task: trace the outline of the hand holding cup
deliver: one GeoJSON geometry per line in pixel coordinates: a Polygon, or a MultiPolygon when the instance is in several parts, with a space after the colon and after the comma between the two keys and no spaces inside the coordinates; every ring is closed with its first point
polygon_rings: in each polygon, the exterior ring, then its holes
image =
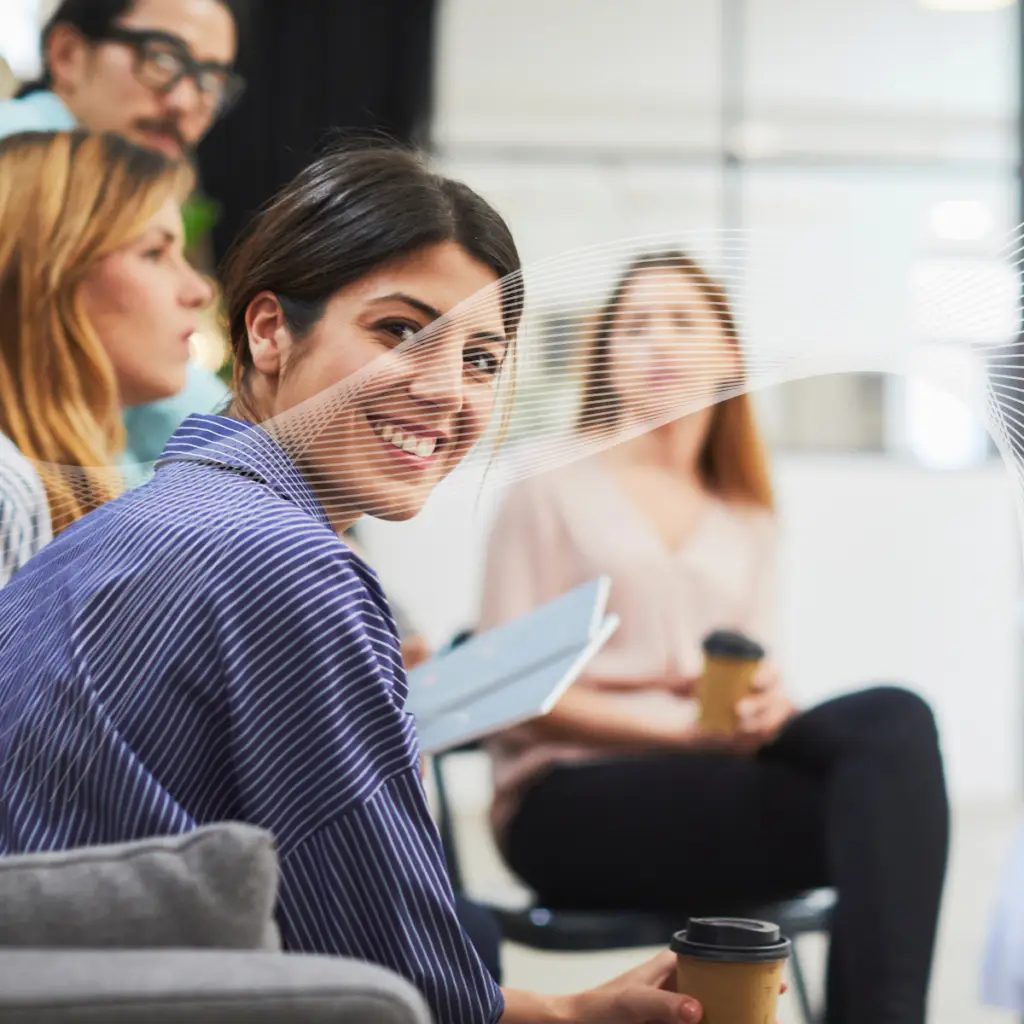
{"type": "Polygon", "coordinates": [[[772,741],[784,725],[795,713],[796,709],[784,692],[778,670],[774,664],[765,661],[761,663],[752,678],[750,692],[736,704],[737,725],[736,740],[741,749],[756,749],[772,741]]]}
{"type": "Polygon", "coordinates": [[[767,1024],[775,1020],[779,994],[786,989],[781,977],[792,950],[791,941],[782,936],[778,927],[769,922],[732,918],[692,918],[685,929],[673,937],[671,948],[677,957],[677,989],[695,997],[701,1003],[703,1024],[767,1024]]]}
{"type": "Polygon", "coordinates": [[[704,640],[705,668],[697,689],[701,707],[699,730],[713,745],[743,752],[750,752],[771,741],[794,712],[794,708],[784,694],[777,669],[765,659],[765,650],[754,641],[736,632],[720,630],[712,633],[704,640]]]}
{"type": "Polygon", "coordinates": [[[740,724],[737,710],[739,703],[753,693],[755,678],[765,656],[765,651],[759,644],[737,632],[719,629],[706,637],[703,643],[704,669],[697,688],[701,711],[699,726],[704,734],[731,737],[736,735],[740,724]]]}

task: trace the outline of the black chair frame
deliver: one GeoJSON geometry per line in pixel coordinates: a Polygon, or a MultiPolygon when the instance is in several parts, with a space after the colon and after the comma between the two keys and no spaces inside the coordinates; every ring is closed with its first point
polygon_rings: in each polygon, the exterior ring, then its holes
{"type": "MultiPolygon", "coordinates": [[[[486,908],[495,916],[506,940],[539,950],[567,952],[599,951],[664,946],[669,943],[673,934],[685,925],[685,915],[627,911],[553,910],[536,904],[516,909],[485,903],[486,908]]],[[[809,933],[830,933],[836,893],[826,889],[802,894],[793,898],[753,907],[731,908],[730,914],[776,923],[793,942],[793,954],[790,962],[796,995],[806,1024],[820,1024],[824,1015],[812,1007],[796,940],[809,933]]],[[[434,757],[431,761],[432,776],[437,796],[437,821],[453,889],[464,892],[464,879],[443,765],[450,756],[479,749],[479,744],[471,744],[434,757]]]]}

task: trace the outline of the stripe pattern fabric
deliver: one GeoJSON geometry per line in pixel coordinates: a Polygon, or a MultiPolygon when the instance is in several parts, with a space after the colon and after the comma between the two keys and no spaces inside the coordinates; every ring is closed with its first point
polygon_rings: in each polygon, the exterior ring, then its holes
{"type": "Polygon", "coordinates": [[[192,416],[171,439],[151,481],[98,509],[66,530],[0,591],[0,853],[43,851],[184,832],[211,821],[238,820],[270,829],[282,858],[278,920],[287,950],[349,956],[390,967],[420,988],[440,1023],[497,1021],[504,1009],[501,994],[460,927],[437,833],[419,775],[419,752],[412,718],[403,710],[407,693],[394,621],[375,575],[333,532],[323,508],[290,458],[264,430],[217,416],[192,416]]]}

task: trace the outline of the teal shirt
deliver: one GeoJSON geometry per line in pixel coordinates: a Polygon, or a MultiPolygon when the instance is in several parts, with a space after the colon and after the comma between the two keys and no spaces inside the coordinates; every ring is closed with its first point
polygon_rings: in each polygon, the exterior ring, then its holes
{"type": "Polygon", "coordinates": [[[0,139],[19,132],[32,131],[61,131],[70,130],[76,127],[76,121],[62,101],[53,93],[45,90],[32,93],[23,98],[0,102],[0,139]]]}
{"type": "MultiPolygon", "coordinates": [[[[171,398],[129,410],[125,413],[124,422],[127,434],[127,449],[121,465],[130,484],[136,484],[150,475],[153,463],[179,425],[192,413],[214,413],[228,400],[229,392],[220,379],[210,372],[190,365],[185,389],[171,398]]],[[[0,139],[19,132],[32,131],[61,131],[75,129],[76,121],[62,101],[50,91],[31,92],[27,97],[0,102],[0,139]]]]}
{"type": "Polygon", "coordinates": [[[126,410],[123,418],[127,434],[127,448],[121,464],[130,487],[141,482],[152,474],[152,465],[159,457],[166,443],[185,419],[194,413],[207,414],[220,413],[230,397],[230,392],[218,377],[205,370],[190,364],[185,389],[171,398],[126,410]]]}

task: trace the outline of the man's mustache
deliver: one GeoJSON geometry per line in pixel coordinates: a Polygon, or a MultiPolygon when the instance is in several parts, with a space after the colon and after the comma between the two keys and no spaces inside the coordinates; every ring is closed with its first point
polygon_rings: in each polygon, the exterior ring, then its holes
{"type": "Polygon", "coordinates": [[[192,148],[187,144],[180,131],[176,122],[172,120],[149,120],[143,119],[135,123],[136,128],[145,133],[153,133],[167,136],[173,139],[184,155],[188,155],[192,148]]]}

